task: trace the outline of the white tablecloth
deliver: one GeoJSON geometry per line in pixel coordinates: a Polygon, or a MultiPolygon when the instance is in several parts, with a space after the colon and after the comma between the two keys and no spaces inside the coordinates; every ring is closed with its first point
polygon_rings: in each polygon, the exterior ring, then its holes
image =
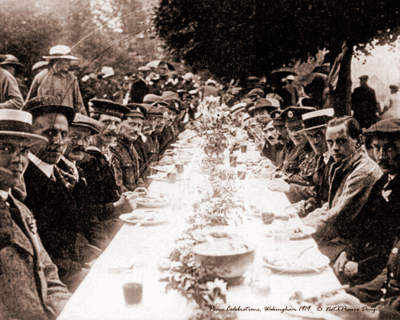
{"type": "MultiPolygon", "coordinates": [[[[71,298],[58,320],[84,320],[167,319],[187,319],[193,313],[193,305],[188,305],[187,300],[174,291],[164,292],[165,284],[158,281],[162,275],[157,266],[158,262],[170,253],[175,240],[186,227],[186,217],[191,213],[191,205],[197,197],[195,184],[199,185],[203,176],[190,173],[191,182],[180,181],[176,184],[154,181],[150,188],[152,194],[167,193],[175,204],[163,210],[169,221],[161,225],[136,228],[132,225],[124,224],[108,248],[99,258],[86,278],[71,298]],[[145,273],[142,303],[130,306],[125,304],[122,290],[121,277],[117,272],[120,268],[129,268],[133,263],[145,273]]],[[[296,291],[301,291],[306,294],[312,294],[339,286],[340,284],[329,267],[320,273],[294,274],[276,273],[263,266],[262,257],[273,249],[273,239],[265,236],[261,218],[246,216],[242,226],[238,227],[239,232],[256,244],[256,255],[252,275],[246,279],[244,284],[228,288],[227,301],[230,306],[243,308],[247,307],[263,309],[261,312],[238,312],[239,319],[293,319],[287,312],[271,311],[264,311],[264,307],[279,308],[289,307],[288,298],[296,291]],[[269,292],[261,293],[251,284],[249,279],[260,280],[270,286],[269,292]]],[[[257,206],[264,211],[281,212],[289,203],[284,194],[269,191],[266,187],[266,181],[246,179],[238,182],[238,188],[248,201],[256,201],[257,206]]],[[[291,250],[301,250],[316,243],[311,239],[290,242],[291,250]]],[[[312,259],[320,254],[317,249],[310,251],[308,259],[312,259]]]]}

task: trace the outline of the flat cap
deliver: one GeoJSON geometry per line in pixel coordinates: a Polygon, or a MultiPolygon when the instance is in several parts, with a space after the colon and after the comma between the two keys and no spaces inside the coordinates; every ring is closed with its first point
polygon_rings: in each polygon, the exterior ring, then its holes
{"type": "Polygon", "coordinates": [[[100,122],[94,119],[84,115],[77,113],[75,116],[74,120],[71,125],[74,126],[82,127],[90,129],[92,135],[98,134],[100,132],[101,124],[100,122]]]}
{"type": "Polygon", "coordinates": [[[399,134],[400,132],[400,119],[398,118],[393,118],[391,119],[387,119],[379,121],[378,122],[374,124],[366,130],[365,129],[364,135],[372,135],[381,133],[394,134],[399,134]]]}
{"type": "Polygon", "coordinates": [[[264,96],[264,92],[263,90],[259,88],[254,88],[256,89],[253,89],[245,96],[249,97],[257,95],[259,95],[263,97],[264,96]]]}
{"type": "Polygon", "coordinates": [[[278,100],[274,99],[270,99],[260,98],[255,101],[254,105],[249,104],[247,108],[247,111],[252,117],[256,110],[260,110],[264,109],[268,111],[268,113],[269,113],[277,109],[279,109],[279,104],[278,100]]]}

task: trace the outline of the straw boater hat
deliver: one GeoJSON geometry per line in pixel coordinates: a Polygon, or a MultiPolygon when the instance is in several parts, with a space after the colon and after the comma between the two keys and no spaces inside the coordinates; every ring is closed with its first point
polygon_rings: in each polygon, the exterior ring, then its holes
{"type": "Polygon", "coordinates": [[[32,114],[28,112],[18,110],[4,109],[0,109],[0,139],[7,139],[15,137],[22,141],[25,140],[29,145],[35,144],[36,146],[41,145],[43,150],[47,146],[48,140],[44,137],[40,135],[33,133],[32,124],[32,114]]]}
{"type": "Polygon", "coordinates": [[[231,108],[230,112],[232,116],[236,116],[237,114],[241,112],[245,112],[246,110],[245,111],[246,103],[244,102],[240,102],[242,103],[239,103],[235,105],[231,108]]]}
{"type": "Polygon", "coordinates": [[[63,59],[74,60],[78,60],[78,58],[71,55],[71,50],[68,46],[62,45],[58,45],[56,46],[51,48],[49,53],[51,54],[48,56],[43,56],[44,59],[52,60],[57,59],[63,59]]]}
{"type": "Polygon", "coordinates": [[[328,109],[323,109],[303,114],[302,117],[304,124],[304,130],[310,130],[315,129],[326,126],[329,121],[334,117],[334,111],[333,107],[328,109]]]}
{"type": "Polygon", "coordinates": [[[46,114],[55,113],[59,113],[64,115],[67,119],[69,124],[71,124],[75,116],[75,112],[73,108],[68,106],[61,105],[59,99],[53,96],[45,95],[43,96],[39,96],[31,99],[27,102],[23,108],[24,110],[29,112],[35,117],[37,117],[46,114]]]}

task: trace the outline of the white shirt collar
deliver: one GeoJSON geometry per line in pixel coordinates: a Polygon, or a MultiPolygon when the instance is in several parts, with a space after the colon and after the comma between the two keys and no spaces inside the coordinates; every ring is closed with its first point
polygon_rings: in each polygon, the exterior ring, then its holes
{"type": "Polygon", "coordinates": [[[53,175],[54,170],[54,166],[53,164],[49,164],[38,158],[34,155],[30,153],[28,155],[29,160],[35,164],[48,178],[51,178],[53,175]]]}
{"type": "Polygon", "coordinates": [[[328,164],[330,158],[330,154],[328,150],[327,152],[323,153],[323,159],[325,164],[328,164]]]}
{"type": "Polygon", "coordinates": [[[10,194],[10,189],[8,192],[4,190],[0,190],[0,197],[3,201],[7,201],[7,199],[10,194]]]}

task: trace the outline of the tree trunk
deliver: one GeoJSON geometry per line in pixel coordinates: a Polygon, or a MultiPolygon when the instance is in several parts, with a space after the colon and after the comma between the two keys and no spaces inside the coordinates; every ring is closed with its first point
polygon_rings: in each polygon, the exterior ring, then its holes
{"type": "Polygon", "coordinates": [[[341,67],[339,72],[337,85],[333,95],[334,99],[333,100],[334,102],[335,116],[340,116],[351,115],[351,88],[352,84],[351,77],[351,64],[353,53],[353,48],[354,47],[350,46],[344,55],[341,63],[341,67]]]}

